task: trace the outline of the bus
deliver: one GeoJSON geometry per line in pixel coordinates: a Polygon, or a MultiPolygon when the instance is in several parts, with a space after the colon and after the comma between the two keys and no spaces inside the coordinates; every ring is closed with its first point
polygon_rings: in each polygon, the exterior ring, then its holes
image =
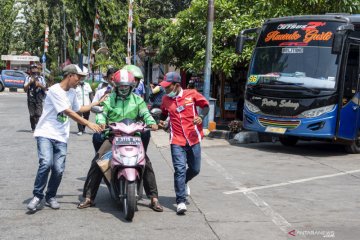
{"type": "Polygon", "coordinates": [[[249,67],[245,91],[243,124],[245,129],[265,133],[276,135],[284,146],[293,146],[300,140],[315,140],[337,142],[345,145],[345,149],[350,153],[360,153],[360,19],[360,15],[340,14],[326,14],[323,15],[293,16],[267,19],[261,27],[242,30],[236,39],[236,53],[241,54],[247,41],[256,40],[249,67]]]}

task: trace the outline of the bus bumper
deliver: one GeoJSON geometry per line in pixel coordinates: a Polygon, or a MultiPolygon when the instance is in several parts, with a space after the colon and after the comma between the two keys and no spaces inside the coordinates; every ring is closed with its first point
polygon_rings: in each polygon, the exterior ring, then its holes
{"type": "Polygon", "coordinates": [[[335,135],[336,123],[336,108],[332,111],[315,118],[285,118],[255,114],[249,111],[245,107],[243,118],[243,125],[245,129],[254,131],[259,132],[269,133],[279,135],[288,135],[306,138],[309,139],[333,139],[335,135]]]}

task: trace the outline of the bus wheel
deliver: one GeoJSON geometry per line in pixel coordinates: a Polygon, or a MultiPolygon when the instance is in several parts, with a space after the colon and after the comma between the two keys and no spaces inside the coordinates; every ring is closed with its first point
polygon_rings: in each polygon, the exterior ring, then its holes
{"type": "Polygon", "coordinates": [[[345,148],[346,152],[353,154],[355,154],[360,153],[360,137],[359,134],[357,138],[352,144],[346,145],[345,144],[345,148]]]}
{"type": "Polygon", "coordinates": [[[298,141],[298,138],[297,137],[289,136],[279,136],[279,140],[282,145],[287,146],[295,146],[298,141]]]}
{"type": "Polygon", "coordinates": [[[0,82],[0,92],[4,91],[5,88],[3,84],[0,82]]]}

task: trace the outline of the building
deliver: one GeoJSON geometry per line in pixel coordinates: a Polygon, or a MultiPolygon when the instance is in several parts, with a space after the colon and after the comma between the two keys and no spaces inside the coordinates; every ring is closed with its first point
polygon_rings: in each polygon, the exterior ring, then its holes
{"type": "Polygon", "coordinates": [[[1,59],[2,61],[6,61],[6,69],[9,69],[25,71],[26,72],[29,68],[32,63],[38,63],[40,59],[36,56],[32,56],[27,52],[25,52],[21,55],[1,55],[1,59]]]}

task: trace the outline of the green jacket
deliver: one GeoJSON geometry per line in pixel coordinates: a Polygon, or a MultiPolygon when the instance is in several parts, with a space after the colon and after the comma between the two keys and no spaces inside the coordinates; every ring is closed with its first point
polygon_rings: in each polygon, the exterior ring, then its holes
{"type": "Polygon", "coordinates": [[[115,122],[119,122],[124,119],[128,118],[129,119],[137,120],[139,118],[143,119],[146,125],[151,125],[156,123],[149,111],[146,104],[142,98],[132,93],[125,99],[119,98],[119,96],[115,102],[116,97],[116,93],[112,92],[108,98],[100,104],[103,106],[103,112],[96,115],[96,124],[107,124],[115,122]]]}

